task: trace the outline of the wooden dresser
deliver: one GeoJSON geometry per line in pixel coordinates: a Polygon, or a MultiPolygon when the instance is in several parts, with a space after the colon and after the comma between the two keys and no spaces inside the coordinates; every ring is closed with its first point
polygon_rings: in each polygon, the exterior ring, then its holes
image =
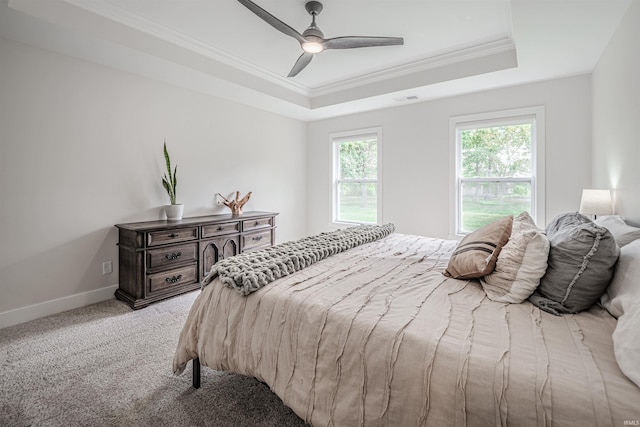
{"type": "Polygon", "coordinates": [[[119,230],[119,287],[114,294],[117,298],[126,302],[134,309],[142,308],[153,302],[161,300],[199,288],[202,280],[218,260],[241,253],[272,246],[275,242],[275,217],[278,213],[264,212],[247,212],[238,217],[228,214],[186,218],[176,221],[163,220],[120,224],[115,225],[119,230]]]}

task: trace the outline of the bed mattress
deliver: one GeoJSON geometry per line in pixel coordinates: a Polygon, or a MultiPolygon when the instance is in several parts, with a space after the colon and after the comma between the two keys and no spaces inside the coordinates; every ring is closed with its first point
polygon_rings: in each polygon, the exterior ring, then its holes
{"type": "Polygon", "coordinates": [[[190,360],[199,357],[201,365],[254,377],[264,382],[305,421],[317,426],[389,425],[394,426],[481,426],[498,425],[529,426],[621,426],[640,419],[640,389],[622,374],[615,361],[611,336],[617,321],[597,305],[577,315],[553,316],[528,303],[514,304],[490,302],[478,281],[446,278],[442,273],[457,242],[395,233],[385,238],[340,253],[272,283],[246,297],[215,280],[196,298],[181,335],[174,359],[174,372],[181,373],[190,360]]]}

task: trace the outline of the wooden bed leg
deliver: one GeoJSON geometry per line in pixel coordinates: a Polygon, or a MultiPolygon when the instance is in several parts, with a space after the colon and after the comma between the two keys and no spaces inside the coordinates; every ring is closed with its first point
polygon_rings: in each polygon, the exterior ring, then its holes
{"type": "Polygon", "coordinates": [[[201,366],[199,360],[199,358],[195,358],[192,362],[193,372],[192,381],[193,387],[197,389],[200,388],[201,374],[200,370],[201,366]]]}

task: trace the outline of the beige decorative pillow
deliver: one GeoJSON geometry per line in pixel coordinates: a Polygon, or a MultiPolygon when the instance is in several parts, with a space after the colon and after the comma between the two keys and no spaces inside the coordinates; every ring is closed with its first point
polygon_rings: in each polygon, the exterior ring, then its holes
{"type": "Polygon", "coordinates": [[[446,270],[444,274],[449,277],[463,279],[477,278],[482,277],[492,272],[495,267],[497,259],[501,249],[507,242],[512,231],[513,217],[510,215],[493,222],[465,236],[460,242],[453,253],[446,270]]]}
{"type": "Polygon", "coordinates": [[[544,230],[538,229],[534,221],[526,211],[514,219],[511,236],[508,242],[502,249],[498,257],[495,270],[481,279],[482,286],[489,299],[499,302],[514,303],[520,303],[527,299],[536,289],[547,268],[547,263],[550,247],[549,241],[544,230]]]}

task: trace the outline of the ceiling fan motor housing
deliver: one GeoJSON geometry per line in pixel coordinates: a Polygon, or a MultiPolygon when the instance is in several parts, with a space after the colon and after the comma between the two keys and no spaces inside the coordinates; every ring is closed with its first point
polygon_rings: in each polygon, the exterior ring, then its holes
{"type": "Polygon", "coordinates": [[[305,4],[305,8],[309,14],[313,15],[317,15],[322,11],[323,7],[322,3],[318,1],[310,1],[305,4]]]}
{"type": "Polygon", "coordinates": [[[323,41],[321,40],[324,36],[323,32],[317,27],[315,26],[310,26],[302,34],[305,39],[309,40],[312,38],[319,38],[318,42],[319,42],[323,41]]]}

